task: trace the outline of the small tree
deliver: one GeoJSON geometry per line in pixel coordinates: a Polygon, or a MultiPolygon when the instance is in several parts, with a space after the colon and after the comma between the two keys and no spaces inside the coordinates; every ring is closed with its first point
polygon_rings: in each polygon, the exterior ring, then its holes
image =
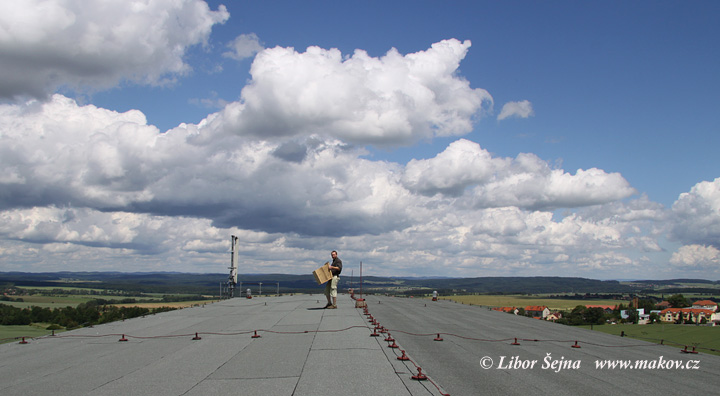
{"type": "Polygon", "coordinates": [[[684,308],[690,306],[689,302],[686,299],[682,294],[675,294],[668,298],[668,300],[667,300],[671,307],[676,308],[684,308]]]}
{"type": "Polygon", "coordinates": [[[627,310],[628,314],[628,318],[625,320],[630,323],[637,324],[639,320],[639,315],[637,309],[629,309],[630,310],[627,310]]]}
{"type": "Polygon", "coordinates": [[[677,324],[682,324],[684,320],[682,312],[678,312],[678,317],[676,321],[674,322],[677,324]]]}
{"type": "Polygon", "coordinates": [[[659,323],[660,321],[660,317],[657,313],[653,312],[654,313],[651,313],[649,317],[650,321],[650,323],[659,323]]]}
{"type": "Polygon", "coordinates": [[[603,309],[598,307],[592,308],[586,308],[583,313],[585,324],[603,324],[605,321],[605,314],[603,309]]]}
{"type": "Polygon", "coordinates": [[[653,300],[647,299],[640,299],[638,303],[638,309],[644,309],[646,313],[648,313],[656,308],[655,302],[653,300]]]}
{"type": "Polygon", "coordinates": [[[686,324],[692,324],[694,323],[693,318],[693,313],[691,312],[689,312],[686,320],[685,321],[686,324]]]}

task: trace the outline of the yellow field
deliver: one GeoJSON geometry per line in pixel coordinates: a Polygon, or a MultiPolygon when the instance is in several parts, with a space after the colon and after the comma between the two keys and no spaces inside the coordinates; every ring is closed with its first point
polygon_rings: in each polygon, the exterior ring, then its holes
{"type": "Polygon", "coordinates": [[[554,299],[533,296],[511,295],[459,295],[457,296],[438,297],[441,299],[450,300],[460,303],[472,305],[479,305],[493,307],[512,307],[523,308],[530,305],[537,306],[546,306],[551,310],[570,310],[579,305],[617,305],[621,303],[626,305],[630,302],[621,300],[600,300],[596,299],[588,300],[554,299]]]}
{"type": "MultiPolygon", "coordinates": [[[[129,298],[127,297],[108,295],[65,295],[55,296],[33,295],[16,296],[24,301],[2,301],[0,303],[20,308],[26,308],[34,306],[38,306],[42,308],[61,308],[67,306],[75,307],[79,304],[100,298],[105,299],[114,299],[129,298]]],[[[150,299],[153,297],[130,297],[140,301],[150,299]]]]}

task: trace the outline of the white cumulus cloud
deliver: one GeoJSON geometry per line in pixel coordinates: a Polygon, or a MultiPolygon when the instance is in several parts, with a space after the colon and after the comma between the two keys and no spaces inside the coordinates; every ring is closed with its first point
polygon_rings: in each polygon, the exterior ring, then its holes
{"type": "Polygon", "coordinates": [[[697,244],[702,245],[710,245],[720,249],[720,177],[712,181],[704,181],[693,186],[689,192],[680,194],[678,200],[673,204],[672,209],[674,220],[671,236],[687,245],[697,244]]]}
{"type": "MultiPolygon", "coordinates": [[[[464,139],[456,140],[434,158],[401,164],[363,159],[364,152],[335,139],[312,135],[263,140],[223,133],[223,129],[186,123],[164,133],[149,124],[139,110],[120,113],[88,105],[84,106],[57,94],[50,101],[0,106],[0,164],[5,171],[0,182],[0,232],[7,239],[0,248],[15,253],[17,241],[49,247],[36,252],[41,257],[57,255],[68,262],[88,261],[93,248],[113,251],[142,263],[211,261],[223,253],[225,233],[243,234],[243,254],[261,260],[312,256],[311,248],[331,242],[349,255],[384,251],[406,257],[429,273],[452,262],[448,252],[456,252],[464,263],[478,271],[513,261],[517,270],[546,263],[571,266],[582,259],[590,261],[598,250],[619,249],[643,242],[630,225],[635,215],[645,222],[653,206],[639,204],[628,209],[594,213],[592,217],[568,216],[558,220],[534,207],[590,206],[627,196],[632,190],[622,178],[599,170],[580,171],[573,175],[554,169],[532,154],[511,158],[494,157],[476,143],[464,139]],[[626,221],[608,221],[609,216],[627,212],[626,221]]],[[[316,263],[302,261],[311,269],[316,263]]]]}
{"type": "Polygon", "coordinates": [[[357,50],[351,57],[344,57],[339,50],[310,47],[303,53],[290,48],[276,47],[263,50],[255,57],[250,71],[252,78],[241,94],[241,101],[227,106],[224,111],[208,118],[206,122],[209,127],[220,128],[232,133],[267,139],[271,138],[315,134],[336,137],[348,142],[382,145],[398,145],[436,136],[449,136],[465,134],[472,130],[474,120],[482,112],[483,104],[493,102],[486,90],[470,87],[469,83],[456,74],[459,64],[466,54],[471,42],[452,39],[435,43],[429,50],[403,55],[393,49],[380,58],[370,57],[365,51],[357,50]]]}
{"type": "Polygon", "coordinates": [[[432,195],[439,193],[458,196],[464,193],[465,188],[486,182],[494,175],[497,169],[503,166],[502,160],[493,159],[491,155],[478,144],[465,139],[461,139],[452,143],[442,152],[433,158],[425,160],[412,160],[406,165],[402,180],[404,185],[411,190],[427,195],[432,195]]]}
{"type": "Polygon", "coordinates": [[[230,50],[222,54],[226,57],[237,60],[243,60],[252,57],[265,48],[261,43],[258,36],[254,33],[244,34],[238,36],[231,42],[226,45],[230,50]]]}
{"type": "Polygon", "coordinates": [[[573,175],[560,169],[550,169],[549,165],[532,154],[521,154],[510,162],[497,179],[486,184],[475,187],[473,193],[473,206],[479,207],[517,206],[529,209],[548,209],[580,207],[605,203],[629,197],[637,192],[619,173],[607,173],[600,169],[578,170],[573,175]]]}
{"type": "Polygon", "coordinates": [[[521,154],[514,158],[494,158],[476,143],[463,139],[453,143],[444,151],[433,158],[422,160],[413,160],[408,163],[402,181],[408,189],[426,195],[441,193],[457,197],[467,191],[472,206],[478,208],[514,206],[531,209],[547,209],[581,207],[606,203],[629,197],[637,192],[619,173],[608,173],[599,169],[577,170],[574,175],[559,169],[552,169],[549,164],[532,154],[521,154]]]}
{"type": "Polygon", "coordinates": [[[139,1],[111,0],[101,2],[76,0],[29,0],[20,2],[2,1],[0,12],[0,98],[36,97],[43,98],[62,86],[85,90],[95,90],[113,87],[123,80],[152,85],[162,84],[191,70],[182,58],[189,47],[207,42],[212,27],[227,20],[229,15],[224,6],[213,12],[203,0],[143,0],[139,1]]]}
{"type": "MultiPolygon", "coordinates": [[[[401,163],[372,160],[362,146],[402,146],[435,137],[465,136],[492,105],[494,99],[483,89],[473,87],[457,72],[470,47],[470,41],[444,40],[416,53],[402,54],[394,48],[378,58],[359,50],[344,56],[339,50],[310,47],[303,52],[281,47],[263,49],[256,35],[241,35],[231,42],[225,56],[237,60],[256,54],[240,101],[218,103],[223,108],[196,124],[183,124],[164,132],[149,124],[141,110],[119,112],[79,103],[52,91],[61,86],[82,89],[103,89],[127,80],[143,84],[161,84],[190,70],[183,58],[189,47],[206,44],[212,27],[229,17],[223,6],[212,12],[204,2],[192,0],[81,2],[79,0],[4,2],[0,18],[0,97],[9,98],[32,96],[43,98],[0,105],[0,258],[6,270],[60,270],[71,268],[94,270],[225,270],[229,235],[238,235],[246,268],[308,274],[327,245],[339,250],[346,263],[365,261],[366,270],[378,275],[462,273],[457,276],[527,275],[529,271],[568,275],[601,274],[613,277],[619,267],[638,269],[637,251],[650,255],[663,250],[658,243],[667,233],[686,244],[672,258],[671,265],[716,269],[720,214],[720,180],[700,183],[681,196],[670,211],[644,197],[629,198],[637,193],[622,175],[595,168],[568,171],[554,167],[531,152],[500,158],[469,139],[456,139],[434,157],[401,163]]],[[[497,119],[532,116],[531,102],[507,102],[497,119]]]]}
{"type": "Polygon", "coordinates": [[[674,252],[670,260],[671,263],[677,265],[688,268],[697,269],[703,269],[717,271],[720,267],[720,250],[719,250],[713,246],[695,245],[686,245],[679,248],[677,252],[674,252]]]}
{"type": "Polygon", "coordinates": [[[502,108],[500,113],[497,118],[499,120],[503,120],[507,118],[512,117],[527,118],[534,115],[532,104],[528,100],[524,100],[519,102],[509,102],[504,104],[502,108]]]}

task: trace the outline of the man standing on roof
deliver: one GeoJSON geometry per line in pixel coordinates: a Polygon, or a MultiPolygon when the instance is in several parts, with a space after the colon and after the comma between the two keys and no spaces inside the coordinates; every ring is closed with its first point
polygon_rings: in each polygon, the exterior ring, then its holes
{"type": "Polygon", "coordinates": [[[330,309],[337,309],[337,287],[339,280],[339,276],[342,270],[342,261],[338,258],[337,251],[332,251],[331,256],[333,260],[329,267],[332,275],[332,279],[327,282],[325,292],[326,297],[328,302],[325,308],[330,309]]]}

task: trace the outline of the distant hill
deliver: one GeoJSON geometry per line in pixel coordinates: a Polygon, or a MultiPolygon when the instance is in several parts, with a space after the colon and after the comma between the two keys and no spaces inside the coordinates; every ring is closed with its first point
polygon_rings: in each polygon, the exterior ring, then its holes
{"type": "MultiPolygon", "coordinates": [[[[662,280],[643,280],[628,282],[606,281],[574,277],[487,277],[465,278],[410,278],[365,276],[363,280],[363,288],[368,292],[386,292],[412,294],[428,293],[434,290],[444,293],[492,293],[515,294],[566,293],[628,293],[652,290],[661,290],[666,293],[673,292],[709,290],[720,291],[720,282],[694,279],[662,280]]],[[[53,287],[85,287],[153,293],[189,293],[218,294],[220,284],[227,281],[227,274],[200,274],[169,272],[139,273],[109,272],[60,272],[44,273],[0,272],[0,285],[9,284],[20,286],[53,287]]],[[[274,293],[279,285],[281,292],[319,292],[323,287],[316,284],[311,275],[270,274],[240,274],[239,279],[243,288],[250,287],[255,291],[261,281],[265,292],[274,293]]],[[[359,287],[359,277],[344,276],[341,283],[342,288],[359,287]]]]}
{"type": "Polygon", "coordinates": [[[633,292],[632,288],[615,281],[604,281],[573,277],[481,277],[477,278],[429,279],[408,282],[410,283],[435,289],[458,289],[481,293],[499,293],[512,294],[527,293],[531,294],[550,293],[622,293],[633,292]]]}

